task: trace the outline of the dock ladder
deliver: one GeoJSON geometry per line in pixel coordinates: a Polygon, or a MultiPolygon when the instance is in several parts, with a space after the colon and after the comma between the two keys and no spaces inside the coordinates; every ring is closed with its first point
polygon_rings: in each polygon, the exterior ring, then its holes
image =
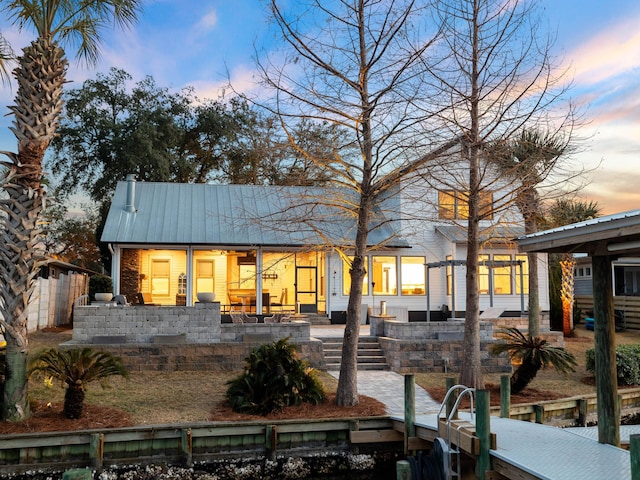
{"type": "Polygon", "coordinates": [[[441,418],[446,420],[445,438],[435,438],[442,450],[443,469],[447,480],[461,480],[460,433],[463,426],[458,426],[455,431],[455,441],[452,437],[452,420],[456,420],[459,405],[464,396],[469,395],[471,422],[474,422],[474,397],[475,389],[467,387],[463,385],[455,385],[448,390],[438,413],[438,425],[441,418]],[[459,391],[460,392],[451,410],[448,414],[442,415],[443,409],[447,406],[449,398],[452,394],[459,391]]]}

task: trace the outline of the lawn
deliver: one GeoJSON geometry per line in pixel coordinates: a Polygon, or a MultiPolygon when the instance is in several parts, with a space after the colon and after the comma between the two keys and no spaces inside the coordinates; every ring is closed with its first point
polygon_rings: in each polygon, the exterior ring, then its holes
{"type": "MultiPolygon", "coordinates": [[[[114,378],[109,381],[109,388],[103,389],[98,384],[88,387],[86,402],[89,407],[104,408],[109,417],[119,418],[133,425],[200,422],[210,420],[225,420],[240,419],[223,407],[226,382],[241,373],[196,372],[133,372],[129,379],[114,378]]],[[[585,351],[593,345],[593,332],[585,330],[583,326],[578,326],[575,337],[566,339],[566,347],[576,356],[578,367],[575,372],[565,377],[550,369],[541,371],[522,397],[511,401],[517,403],[584,394],[595,392],[591,376],[585,369],[585,351]]],[[[35,408],[45,408],[51,402],[49,409],[57,411],[63,400],[64,390],[58,385],[48,386],[42,381],[31,381],[28,392],[35,408]]],[[[30,351],[34,352],[41,348],[64,342],[71,337],[70,331],[56,332],[36,332],[30,336],[30,351]]],[[[435,399],[442,393],[446,378],[453,374],[435,373],[417,373],[415,382],[429,391],[435,399]]],[[[352,416],[382,413],[377,402],[366,399],[362,408],[333,410],[333,415],[352,416]]],[[[629,331],[616,334],[617,343],[640,343],[640,332],[629,331]]],[[[338,382],[325,372],[318,372],[328,394],[334,393],[338,382]]],[[[321,413],[318,406],[313,410],[293,412],[292,416],[310,415],[316,417],[321,413]]],[[[486,375],[485,382],[500,385],[500,375],[486,375]]],[[[332,410],[333,405],[326,405],[323,409],[332,410]]],[[[92,411],[88,410],[85,416],[92,416],[92,411]]],[[[35,423],[31,428],[37,430],[35,423]]]]}

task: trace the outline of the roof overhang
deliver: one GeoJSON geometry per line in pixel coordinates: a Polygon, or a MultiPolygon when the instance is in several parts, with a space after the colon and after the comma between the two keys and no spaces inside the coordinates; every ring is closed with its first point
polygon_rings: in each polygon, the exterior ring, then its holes
{"type": "Polygon", "coordinates": [[[518,248],[524,252],[573,253],[584,253],[600,255],[627,256],[640,254],[640,210],[634,210],[598,218],[524,236],[517,238],[518,248]]]}

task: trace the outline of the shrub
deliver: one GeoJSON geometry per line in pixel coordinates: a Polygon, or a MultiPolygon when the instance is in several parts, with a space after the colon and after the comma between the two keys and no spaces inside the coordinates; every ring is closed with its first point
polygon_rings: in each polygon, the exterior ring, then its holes
{"type": "Polygon", "coordinates": [[[98,351],[87,347],[79,349],[60,350],[56,348],[46,349],[36,354],[30,363],[29,375],[38,374],[60,381],[66,388],[63,411],[66,418],[77,419],[82,415],[86,386],[90,383],[97,381],[105,388],[107,377],[117,375],[128,378],[128,373],[120,358],[108,352],[98,351]]]}
{"type": "Polygon", "coordinates": [[[90,277],[89,282],[89,298],[93,301],[95,293],[99,293],[103,292],[106,293],[113,292],[113,283],[111,277],[102,274],[98,274],[90,277]]]}
{"type": "MultiPolygon", "coordinates": [[[[630,345],[626,344],[616,346],[616,361],[617,381],[618,385],[635,385],[640,384],[640,344],[630,345]]],[[[595,374],[595,350],[592,348],[586,351],[586,369],[595,374]]]]}
{"type": "Polygon", "coordinates": [[[244,374],[228,382],[229,387],[226,393],[226,398],[235,412],[264,415],[271,412],[280,410],[286,406],[297,405],[303,402],[317,404],[321,403],[325,398],[323,386],[307,363],[297,358],[295,347],[288,343],[288,337],[273,343],[263,345],[253,350],[245,360],[246,364],[244,374]]]}

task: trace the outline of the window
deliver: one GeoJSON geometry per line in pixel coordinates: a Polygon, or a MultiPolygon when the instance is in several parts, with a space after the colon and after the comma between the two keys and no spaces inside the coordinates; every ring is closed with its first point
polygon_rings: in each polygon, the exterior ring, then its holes
{"type": "MultiPolygon", "coordinates": [[[[351,263],[354,257],[348,257],[350,261],[343,261],[343,295],[349,295],[351,286],[351,277],[350,273],[351,263]]],[[[368,295],[368,275],[366,272],[363,281],[363,288],[362,295],[368,295]]],[[[368,262],[366,256],[364,261],[365,265],[366,270],[368,262]]]]}
{"type": "MultiPolygon", "coordinates": [[[[468,197],[468,192],[462,192],[451,190],[447,191],[438,192],[439,219],[462,220],[468,219],[469,212],[468,197]]],[[[482,219],[492,219],[492,209],[493,197],[491,192],[482,191],[479,195],[480,199],[479,214],[482,219]]]]}
{"type": "Polygon", "coordinates": [[[196,293],[203,292],[214,292],[214,260],[196,260],[196,274],[195,278],[196,284],[196,293]]]}
{"type": "Polygon", "coordinates": [[[480,263],[478,273],[478,286],[480,294],[489,294],[489,277],[490,267],[482,264],[482,262],[487,262],[490,260],[490,256],[487,254],[481,254],[478,258],[480,263]]]}
{"type": "MultiPolygon", "coordinates": [[[[512,293],[512,267],[509,265],[501,267],[494,267],[494,293],[506,295],[512,293]]],[[[507,262],[511,261],[511,255],[494,255],[493,258],[495,262],[503,261],[507,262]]]]}
{"type": "Polygon", "coordinates": [[[395,256],[372,256],[372,289],[374,295],[397,295],[397,265],[395,256]]]}
{"type": "Polygon", "coordinates": [[[181,273],[178,278],[178,295],[186,295],[187,281],[187,277],[185,273],[181,273]]]}
{"type": "Polygon", "coordinates": [[[401,257],[401,291],[402,295],[425,295],[426,291],[425,268],[425,257],[401,257]]]}
{"type": "Polygon", "coordinates": [[[166,259],[153,259],[151,263],[151,294],[154,296],[169,296],[170,292],[170,260],[166,259]]]}
{"type": "Polygon", "coordinates": [[[527,255],[516,255],[514,259],[522,261],[522,281],[523,291],[521,292],[520,266],[516,266],[515,274],[516,273],[515,279],[516,285],[515,291],[519,296],[521,293],[528,294],[529,271],[528,260],[527,255]]]}

